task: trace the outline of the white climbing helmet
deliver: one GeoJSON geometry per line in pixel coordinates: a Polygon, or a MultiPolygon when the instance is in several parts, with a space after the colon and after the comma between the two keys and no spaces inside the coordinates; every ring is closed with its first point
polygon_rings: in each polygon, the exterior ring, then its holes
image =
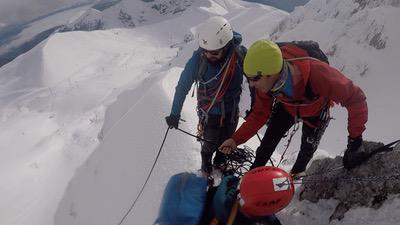
{"type": "Polygon", "coordinates": [[[201,25],[199,30],[198,35],[199,46],[204,49],[211,51],[221,49],[230,42],[233,38],[233,32],[230,23],[224,18],[220,16],[215,16],[209,18],[205,23],[201,25]]]}

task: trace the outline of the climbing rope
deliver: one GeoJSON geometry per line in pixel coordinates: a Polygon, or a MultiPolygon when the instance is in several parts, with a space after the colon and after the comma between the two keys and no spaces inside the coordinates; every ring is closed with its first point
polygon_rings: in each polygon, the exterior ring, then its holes
{"type": "MultiPolygon", "coordinates": [[[[322,179],[315,178],[311,179],[310,177],[322,176],[345,168],[342,166],[337,166],[324,171],[313,173],[298,177],[298,179],[292,182],[295,184],[321,183],[335,182],[340,181],[356,182],[365,181],[377,181],[396,180],[400,179],[400,174],[395,174],[387,176],[376,176],[354,177],[330,179],[322,179]]],[[[228,157],[228,167],[239,176],[243,176],[248,170],[249,166],[245,165],[247,162],[250,167],[254,158],[253,150],[246,146],[242,149],[240,148],[234,149],[228,157]]],[[[381,147],[375,150],[371,155],[377,154],[374,152],[381,152],[390,151],[387,149],[393,149],[393,145],[400,142],[400,140],[397,140],[381,147]]],[[[205,139],[178,128],[178,130],[188,135],[196,138],[200,141],[204,141],[218,147],[217,144],[205,139]]],[[[292,131],[290,135],[293,136],[298,128],[292,131]]],[[[290,143],[291,136],[289,137],[288,146],[290,143]]],[[[281,162],[280,160],[278,167],[281,162]]]]}
{"type": "Polygon", "coordinates": [[[295,119],[295,125],[294,123],[293,128],[291,132],[290,131],[290,135],[287,142],[285,146],[285,149],[282,154],[280,160],[277,165],[276,167],[279,167],[284,158],[285,155],[289,147],[293,137],[299,128],[300,127],[300,123],[298,122],[301,122],[297,119],[295,119]]]}
{"type": "Polygon", "coordinates": [[[295,184],[306,184],[325,183],[330,183],[334,182],[345,181],[349,183],[351,182],[355,182],[374,181],[382,181],[395,180],[399,180],[400,178],[400,173],[396,173],[396,174],[385,176],[375,176],[355,177],[343,177],[339,178],[323,179],[304,179],[296,180],[292,183],[295,184]]]}
{"type": "Polygon", "coordinates": [[[157,162],[163,147],[170,129],[168,127],[164,137],[161,145],[157,155],[150,171],[139,193],[136,198],[122,218],[118,225],[121,225],[125,220],[130,213],[132,211],[138,200],[141,196],[149,180],[157,162]]]}
{"type": "MultiPolygon", "coordinates": [[[[400,177],[400,173],[384,176],[376,176],[354,177],[345,177],[328,179],[320,178],[311,178],[314,177],[321,177],[329,173],[331,173],[339,170],[344,169],[344,166],[337,166],[324,171],[322,171],[314,173],[307,174],[303,176],[298,177],[299,179],[294,181],[294,184],[320,183],[327,183],[341,181],[353,182],[370,181],[377,181],[398,180],[400,177]]],[[[391,151],[394,149],[394,145],[400,142],[400,140],[397,140],[376,149],[369,153],[369,157],[364,160],[366,160],[372,156],[378,153],[391,151]]]]}
{"type": "MultiPolygon", "coordinates": [[[[224,175],[230,174],[231,175],[236,175],[240,177],[244,175],[249,169],[253,162],[254,157],[253,150],[246,146],[243,148],[239,148],[233,149],[229,155],[227,155],[227,162],[222,166],[226,168],[223,172],[227,174],[224,175]]],[[[179,128],[176,129],[186,134],[195,138],[199,141],[202,141],[210,144],[213,145],[218,148],[220,146],[219,145],[213,142],[196,135],[190,133],[186,131],[179,128]]]]}

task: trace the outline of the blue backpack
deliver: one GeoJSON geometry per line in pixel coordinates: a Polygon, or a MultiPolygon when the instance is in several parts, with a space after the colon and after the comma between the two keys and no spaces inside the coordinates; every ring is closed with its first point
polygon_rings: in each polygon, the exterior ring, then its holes
{"type": "Polygon", "coordinates": [[[204,177],[199,177],[192,173],[180,173],[171,177],[165,189],[159,212],[159,216],[155,224],[164,225],[198,225],[201,219],[206,200],[207,184],[207,179],[204,177]]]}

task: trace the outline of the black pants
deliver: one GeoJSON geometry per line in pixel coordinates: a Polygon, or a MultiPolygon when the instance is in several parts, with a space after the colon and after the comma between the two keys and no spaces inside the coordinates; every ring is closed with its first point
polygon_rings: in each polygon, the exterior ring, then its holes
{"type": "Polygon", "coordinates": [[[202,171],[210,173],[212,169],[212,162],[211,164],[213,153],[216,152],[213,162],[213,164],[218,165],[225,162],[225,155],[218,150],[218,148],[226,139],[230,138],[236,129],[238,123],[238,119],[235,114],[233,118],[230,113],[227,113],[221,124],[221,116],[217,115],[209,115],[207,122],[204,128],[203,138],[215,144],[213,144],[206,142],[203,143],[201,148],[202,166],[202,171]]]}
{"type": "MultiPolygon", "coordinates": [[[[283,108],[282,104],[277,103],[273,111],[265,134],[261,142],[261,144],[257,149],[256,154],[256,158],[251,168],[255,168],[260,166],[264,166],[270,158],[282,138],[287,132],[295,123],[295,119],[283,108]]],[[[325,120],[321,120],[319,116],[317,117],[313,117],[301,118],[308,122],[307,124],[303,122],[301,142],[300,150],[295,163],[292,168],[291,173],[297,173],[305,171],[307,165],[312,158],[314,153],[318,147],[321,138],[327,126],[329,119],[325,120]],[[315,125],[314,127],[309,126],[308,123],[315,125]]]]}

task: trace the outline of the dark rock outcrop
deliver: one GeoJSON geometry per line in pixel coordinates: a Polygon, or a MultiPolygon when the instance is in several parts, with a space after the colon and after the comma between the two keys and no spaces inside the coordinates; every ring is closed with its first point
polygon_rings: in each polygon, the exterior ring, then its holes
{"type": "MultiPolygon", "coordinates": [[[[400,193],[400,150],[400,146],[398,145],[391,151],[376,154],[361,165],[349,171],[342,167],[342,157],[338,155],[335,159],[327,158],[319,160],[315,160],[307,171],[308,176],[303,179],[303,184],[300,191],[300,200],[308,200],[312,202],[317,202],[321,199],[335,199],[339,201],[335,211],[329,219],[342,219],[345,213],[353,206],[365,206],[375,208],[379,208],[386,199],[388,195],[400,193]]],[[[381,143],[369,142],[364,142],[365,151],[370,152],[384,145],[381,143]]]]}

